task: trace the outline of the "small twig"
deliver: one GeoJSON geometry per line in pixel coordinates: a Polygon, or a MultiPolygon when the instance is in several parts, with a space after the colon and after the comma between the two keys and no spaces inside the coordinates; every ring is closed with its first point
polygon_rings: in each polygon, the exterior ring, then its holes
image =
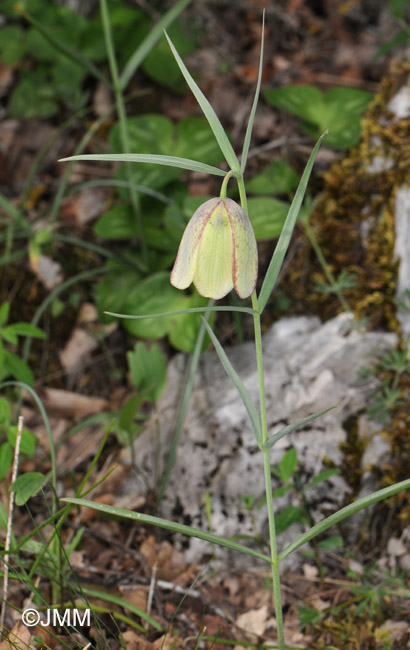
{"type": "MultiPolygon", "coordinates": [[[[152,569],[151,579],[148,596],[147,605],[147,614],[150,615],[153,599],[156,581],[156,578],[158,566],[156,562],[152,569]]],[[[148,621],[146,621],[145,624],[145,629],[147,629],[149,625],[148,621]]]]}
{"type": "MultiPolygon", "coordinates": [[[[14,492],[10,491],[9,498],[8,515],[4,557],[3,562],[4,566],[3,589],[3,600],[0,618],[0,633],[3,634],[5,614],[7,602],[8,585],[9,563],[9,556],[11,537],[14,502],[14,492]]],[[[12,473],[11,482],[13,484],[17,477],[20,446],[23,428],[23,416],[19,416],[18,421],[12,473]]]]}

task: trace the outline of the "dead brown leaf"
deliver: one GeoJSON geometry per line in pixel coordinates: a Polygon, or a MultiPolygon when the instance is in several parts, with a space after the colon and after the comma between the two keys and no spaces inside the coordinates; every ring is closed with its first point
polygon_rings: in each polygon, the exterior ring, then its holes
{"type": "Polygon", "coordinates": [[[58,414],[64,417],[77,418],[84,418],[88,416],[108,409],[108,401],[98,397],[84,395],[60,389],[46,388],[42,396],[43,404],[47,412],[58,414]]]}
{"type": "Polygon", "coordinates": [[[267,619],[268,619],[268,605],[264,605],[258,609],[249,610],[249,611],[242,614],[236,619],[236,625],[248,633],[260,636],[265,632],[267,619]]]}
{"type": "Polygon", "coordinates": [[[34,650],[34,646],[31,645],[32,637],[31,633],[23,623],[19,622],[14,625],[14,626],[9,635],[8,638],[0,642],[0,650],[34,650]]]}

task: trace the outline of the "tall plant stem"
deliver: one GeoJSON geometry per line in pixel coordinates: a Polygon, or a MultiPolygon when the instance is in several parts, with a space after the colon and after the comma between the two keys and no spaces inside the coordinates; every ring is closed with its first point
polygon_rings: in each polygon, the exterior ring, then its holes
{"type": "MultiPolygon", "coordinates": [[[[107,0],[100,0],[100,5],[105,42],[113,85],[120,130],[120,134],[123,153],[127,154],[131,153],[125,106],[123,95],[123,88],[120,79],[115,53],[110,20],[107,4],[107,0]]],[[[131,163],[125,163],[131,200],[136,218],[138,231],[139,232],[143,261],[147,264],[148,253],[144,233],[140,204],[138,194],[135,187],[131,163]]]]}
{"type": "MultiPolygon", "coordinates": [[[[264,469],[266,500],[268,512],[268,516],[270,547],[271,567],[273,587],[273,601],[276,619],[278,643],[279,650],[285,650],[284,629],[281,596],[279,566],[277,548],[274,509],[273,505],[272,488],[269,449],[261,449],[264,457],[264,469]]],[[[265,389],[263,361],[261,322],[256,291],[254,291],[251,297],[253,309],[258,313],[253,314],[256,355],[258,372],[260,406],[261,424],[261,446],[263,447],[268,438],[265,389]]],[[[247,201],[244,183],[242,175],[238,177],[238,184],[242,209],[247,210],[247,201]]]]}

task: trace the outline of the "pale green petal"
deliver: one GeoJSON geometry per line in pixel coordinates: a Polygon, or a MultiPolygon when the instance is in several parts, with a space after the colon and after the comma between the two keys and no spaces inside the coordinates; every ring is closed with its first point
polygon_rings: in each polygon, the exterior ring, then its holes
{"type": "Polygon", "coordinates": [[[199,243],[194,274],[194,284],[201,296],[217,299],[222,298],[233,289],[232,269],[233,265],[233,246],[232,231],[229,219],[222,200],[216,199],[219,204],[214,210],[203,231],[199,243]]]}
{"type": "Polygon", "coordinates": [[[233,255],[232,268],[233,284],[237,295],[241,298],[246,298],[250,296],[255,289],[258,270],[258,257],[256,240],[252,226],[246,213],[240,206],[230,199],[225,199],[225,205],[231,225],[233,236],[233,255]]]}
{"type": "Polygon", "coordinates": [[[210,217],[214,208],[219,202],[218,198],[208,200],[198,208],[191,218],[185,230],[179,246],[178,253],[171,274],[170,280],[172,285],[179,289],[185,289],[192,283],[194,276],[197,258],[199,242],[204,228],[210,217]]]}

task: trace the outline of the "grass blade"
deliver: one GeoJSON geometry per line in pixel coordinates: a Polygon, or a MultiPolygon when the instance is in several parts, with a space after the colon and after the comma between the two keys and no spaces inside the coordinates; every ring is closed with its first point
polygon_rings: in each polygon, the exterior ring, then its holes
{"type": "Polygon", "coordinates": [[[301,535],[293,542],[286,547],[280,554],[278,558],[279,562],[306,543],[310,541],[334,525],[340,522],[359,511],[367,507],[392,496],[403,490],[410,488],[410,479],[405,480],[361,498],[338,511],[317,524],[301,535]]]}
{"type": "Polygon", "coordinates": [[[175,315],[191,313],[203,313],[208,311],[237,311],[252,314],[256,313],[252,308],[225,306],[212,306],[210,307],[199,307],[160,313],[143,315],[136,315],[120,314],[107,311],[103,313],[111,316],[119,318],[132,320],[137,319],[144,319],[164,317],[175,315]]]}
{"type": "Polygon", "coordinates": [[[125,66],[119,80],[121,89],[124,90],[134,74],[144,59],[150,51],[156,44],[163,34],[163,31],[169,27],[169,26],[189,4],[192,0],[179,0],[174,7],[171,8],[156,24],[131,56],[125,66]]]}
{"type": "Polygon", "coordinates": [[[239,162],[228,137],[211,105],[189,72],[168,35],[165,31],[165,35],[178,65],[187,83],[198,102],[213,132],[223,154],[230,168],[236,171],[240,170],[239,162]]]}
{"type": "Polygon", "coordinates": [[[199,539],[257,558],[269,563],[270,565],[270,558],[266,555],[256,550],[247,547],[235,542],[230,539],[220,537],[208,532],[179,523],[153,516],[87,500],[71,497],[73,498],[62,498],[61,501],[81,506],[88,507],[103,513],[121,517],[144,523],[199,539]]]}
{"type": "Polygon", "coordinates": [[[327,409],[320,412],[318,412],[289,425],[283,428],[279,431],[268,438],[262,449],[267,449],[273,447],[276,442],[295,430],[299,428],[313,420],[318,418],[336,407],[331,407],[327,409]]]}
{"type": "Polygon", "coordinates": [[[318,140],[309,158],[291,205],[285,222],[263,282],[261,290],[258,299],[258,306],[261,314],[264,309],[276,283],[295,225],[306,190],[309,179],[318,150],[323,139],[327,133],[327,130],[318,140]]]}
{"type": "Polygon", "coordinates": [[[193,160],[171,156],[152,154],[84,154],[61,159],[58,162],[77,161],[85,160],[89,161],[112,162],[126,162],[149,163],[181,168],[183,169],[221,176],[225,176],[226,172],[216,167],[193,160]]]}
{"type": "Polygon", "coordinates": [[[257,443],[261,448],[262,442],[262,434],[260,417],[257,410],[247,389],[233,367],[223,348],[219,342],[212,329],[206,322],[205,324],[206,328],[221,362],[227,373],[237,388],[240,394],[242,400],[250,418],[255,437],[257,443]]]}
{"type": "Polygon", "coordinates": [[[253,103],[248,123],[242,151],[240,172],[243,174],[246,166],[248,154],[254,121],[259,98],[262,76],[263,64],[264,42],[265,13],[265,9],[263,12],[262,28],[261,39],[260,54],[259,69],[256,89],[253,103]]]}
{"type": "Polygon", "coordinates": [[[160,624],[147,613],[123,597],[116,596],[113,594],[85,587],[81,587],[81,591],[79,595],[85,594],[85,595],[117,605],[122,608],[129,611],[135,615],[141,618],[151,625],[155,629],[160,632],[162,632],[162,628],[160,624]]]}
{"type": "Polygon", "coordinates": [[[17,220],[20,218],[20,211],[2,194],[0,194],[0,208],[2,208],[12,219],[17,220]]]}

